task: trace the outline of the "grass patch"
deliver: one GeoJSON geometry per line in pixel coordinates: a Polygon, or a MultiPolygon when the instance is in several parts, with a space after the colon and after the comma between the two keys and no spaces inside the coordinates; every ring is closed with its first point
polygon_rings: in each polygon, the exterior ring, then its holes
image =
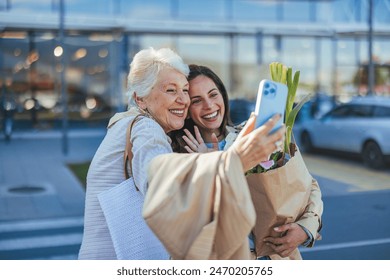
{"type": "Polygon", "coordinates": [[[87,174],[90,164],[90,162],[84,162],[86,163],[68,164],[68,166],[78,179],[80,181],[84,188],[86,188],[86,178],[87,174]]]}

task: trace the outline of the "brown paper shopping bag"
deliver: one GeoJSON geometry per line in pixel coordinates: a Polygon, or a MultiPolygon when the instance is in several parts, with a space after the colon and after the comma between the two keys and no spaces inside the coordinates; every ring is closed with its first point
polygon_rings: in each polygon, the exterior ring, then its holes
{"type": "MultiPolygon", "coordinates": [[[[247,179],[256,213],[256,223],[253,232],[255,238],[256,252],[257,256],[267,256],[276,253],[262,241],[266,236],[277,236],[277,233],[273,229],[274,227],[293,222],[302,215],[308,202],[310,194],[312,182],[312,178],[297,147],[295,152],[288,162],[282,166],[266,172],[248,175],[247,179]]],[[[291,144],[294,148],[296,144],[291,144]]]]}

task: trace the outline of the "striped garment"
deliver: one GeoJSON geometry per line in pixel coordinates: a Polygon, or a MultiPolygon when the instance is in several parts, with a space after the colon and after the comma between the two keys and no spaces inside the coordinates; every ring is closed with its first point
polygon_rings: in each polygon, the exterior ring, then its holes
{"type": "MultiPolygon", "coordinates": [[[[125,180],[123,164],[123,158],[126,141],[126,131],[129,123],[134,117],[132,116],[121,119],[109,128],[92,161],[87,176],[87,186],[85,206],[84,229],[84,233],[79,255],[79,259],[117,259],[108,227],[97,197],[99,193],[109,189],[119,184],[125,180]]],[[[161,127],[152,119],[144,117],[134,125],[131,135],[131,139],[133,144],[133,156],[132,165],[135,181],[142,194],[145,195],[147,188],[147,168],[151,160],[158,155],[172,152],[170,144],[170,140],[161,127]]],[[[150,253],[150,258],[156,259],[155,255],[169,257],[163,245],[159,243],[155,251],[150,253]]],[[[150,231],[143,231],[138,234],[149,239],[148,234],[154,234],[150,231]]],[[[141,202],[136,205],[130,201],[128,202],[136,210],[142,207],[141,202]]],[[[134,231],[140,230],[137,226],[134,231]]],[[[115,204],[115,200],[111,203],[115,204]]]]}

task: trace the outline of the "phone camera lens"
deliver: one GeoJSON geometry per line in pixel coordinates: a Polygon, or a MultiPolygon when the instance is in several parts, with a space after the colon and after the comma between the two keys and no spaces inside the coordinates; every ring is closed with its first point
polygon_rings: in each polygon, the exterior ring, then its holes
{"type": "Polygon", "coordinates": [[[269,83],[265,83],[264,87],[267,88],[271,87],[270,86],[270,84],[269,83]]]}
{"type": "Polygon", "coordinates": [[[264,90],[264,94],[265,96],[269,95],[269,91],[268,90],[264,90]]]}

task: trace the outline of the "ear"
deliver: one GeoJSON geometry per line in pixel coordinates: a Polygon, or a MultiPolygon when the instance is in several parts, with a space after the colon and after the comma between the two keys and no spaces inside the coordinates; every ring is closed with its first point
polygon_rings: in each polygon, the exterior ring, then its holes
{"type": "Polygon", "coordinates": [[[140,97],[137,96],[135,92],[133,94],[133,98],[138,106],[140,108],[144,110],[147,108],[146,103],[144,98],[140,97]]]}

